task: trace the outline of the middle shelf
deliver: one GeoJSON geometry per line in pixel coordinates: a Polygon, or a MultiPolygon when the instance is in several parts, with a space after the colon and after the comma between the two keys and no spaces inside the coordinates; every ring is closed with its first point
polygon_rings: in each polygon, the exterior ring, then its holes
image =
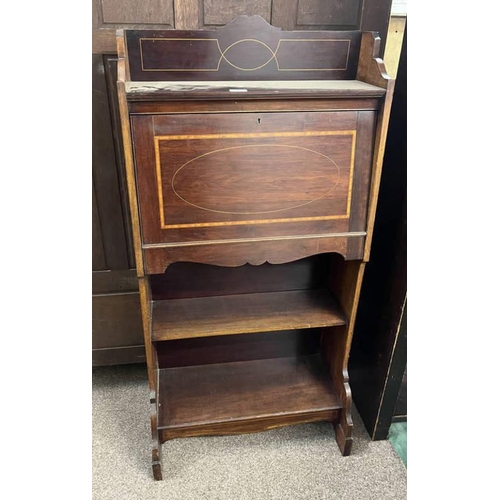
{"type": "Polygon", "coordinates": [[[308,289],[301,290],[231,295],[154,301],[152,315],[152,341],[174,340],[189,338],[287,330],[337,326],[346,324],[345,316],[332,294],[326,289],[308,289]]]}

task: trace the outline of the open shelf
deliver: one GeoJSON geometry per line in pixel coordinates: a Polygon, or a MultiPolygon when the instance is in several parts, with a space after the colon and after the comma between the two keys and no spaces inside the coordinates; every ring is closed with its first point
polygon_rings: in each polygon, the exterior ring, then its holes
{"type": "Polygon", "coordinates": [[[331,293],[325,289],[308,290],[303,290],[247,294],[154,301],[152,320],[152,341],[159,341],[236,334],[335,326],[346,324],[344,315],[331,293]]]}
{"type": "Polygon", "coordinates": [[[342,404],[334,390],[326,367],[319,354],[305,356],[269,359],[163,369],[159,370],[158,427],[167,438],[214,434],[226,434],[256,431],[281,425],[322,420],[334,421],[342,404]]]}

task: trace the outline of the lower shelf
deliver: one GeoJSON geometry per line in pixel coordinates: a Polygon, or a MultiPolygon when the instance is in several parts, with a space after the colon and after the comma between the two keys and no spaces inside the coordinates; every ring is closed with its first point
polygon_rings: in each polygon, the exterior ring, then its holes
{"type": "Polygon", "coordinates": [[[319,354],[306,356],[268,359],[163,369],[159,373],[158,416],[158,428],[162,441],[177,437],[256,432],[280,426],[322,420],[335,421],[342,406],[334,390],[327,370],[319,354]]]}

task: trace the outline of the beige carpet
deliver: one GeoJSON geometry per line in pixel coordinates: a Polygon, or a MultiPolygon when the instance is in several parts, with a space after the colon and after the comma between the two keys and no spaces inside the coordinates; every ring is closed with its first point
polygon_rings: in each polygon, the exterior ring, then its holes
{"type": "Polygon", "coordinates": [[[337,447],[332,426],[326,422],[287,427],[262,433],[234,436],[177,439],[163,444],[163,481],[157,482],[152,479],[150,460],[149,410],[146,369],[143,365],[95,368],[93,374],[93,499],[188,500],[208,499],[212,500],[299,500],[304,499],[395,500],[406,499],[406,469],[388,441],[371,442],[358,415],[354,415],[354,443],[351,457],[342,457],[337,447]]]}

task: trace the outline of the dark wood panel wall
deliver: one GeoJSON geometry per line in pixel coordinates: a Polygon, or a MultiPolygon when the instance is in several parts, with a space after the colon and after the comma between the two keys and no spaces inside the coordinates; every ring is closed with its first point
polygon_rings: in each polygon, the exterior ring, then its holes
{"type": "Polygon", "coordinates": [[[234,0],[141,0],[93,0],[93,53],[115,53],[115,33],[117,28],[172,29],[206,29],[212,27],[223,26],[239,15],[258,15],[274,26],[287,30],[349,30],[378,31],[382,38],[382,54],[389,23],[391,0],[255,0],[251,2],[245,2],[234,0]]]}
{"type": "Polygon", "coordinates": [[[223,26],[239,15],[259,15],[271,24],[285,30],[370,30],[379,32],[382,39],[382,54],[389,23],[391,0],[255,0],[251,2],[231,0],[123,0],[93,0],[92,40],[93,44],[93,100],[92,245],[94,322],[93,339],[93,363],[97,365],[143,361],[144,355],[139,304],[136,296],[137,284],[134,274],[134,261],[129,212],[126,191],[116,88],[116,32],[117,28],[158,29],[207,29],[223,26]]]}

